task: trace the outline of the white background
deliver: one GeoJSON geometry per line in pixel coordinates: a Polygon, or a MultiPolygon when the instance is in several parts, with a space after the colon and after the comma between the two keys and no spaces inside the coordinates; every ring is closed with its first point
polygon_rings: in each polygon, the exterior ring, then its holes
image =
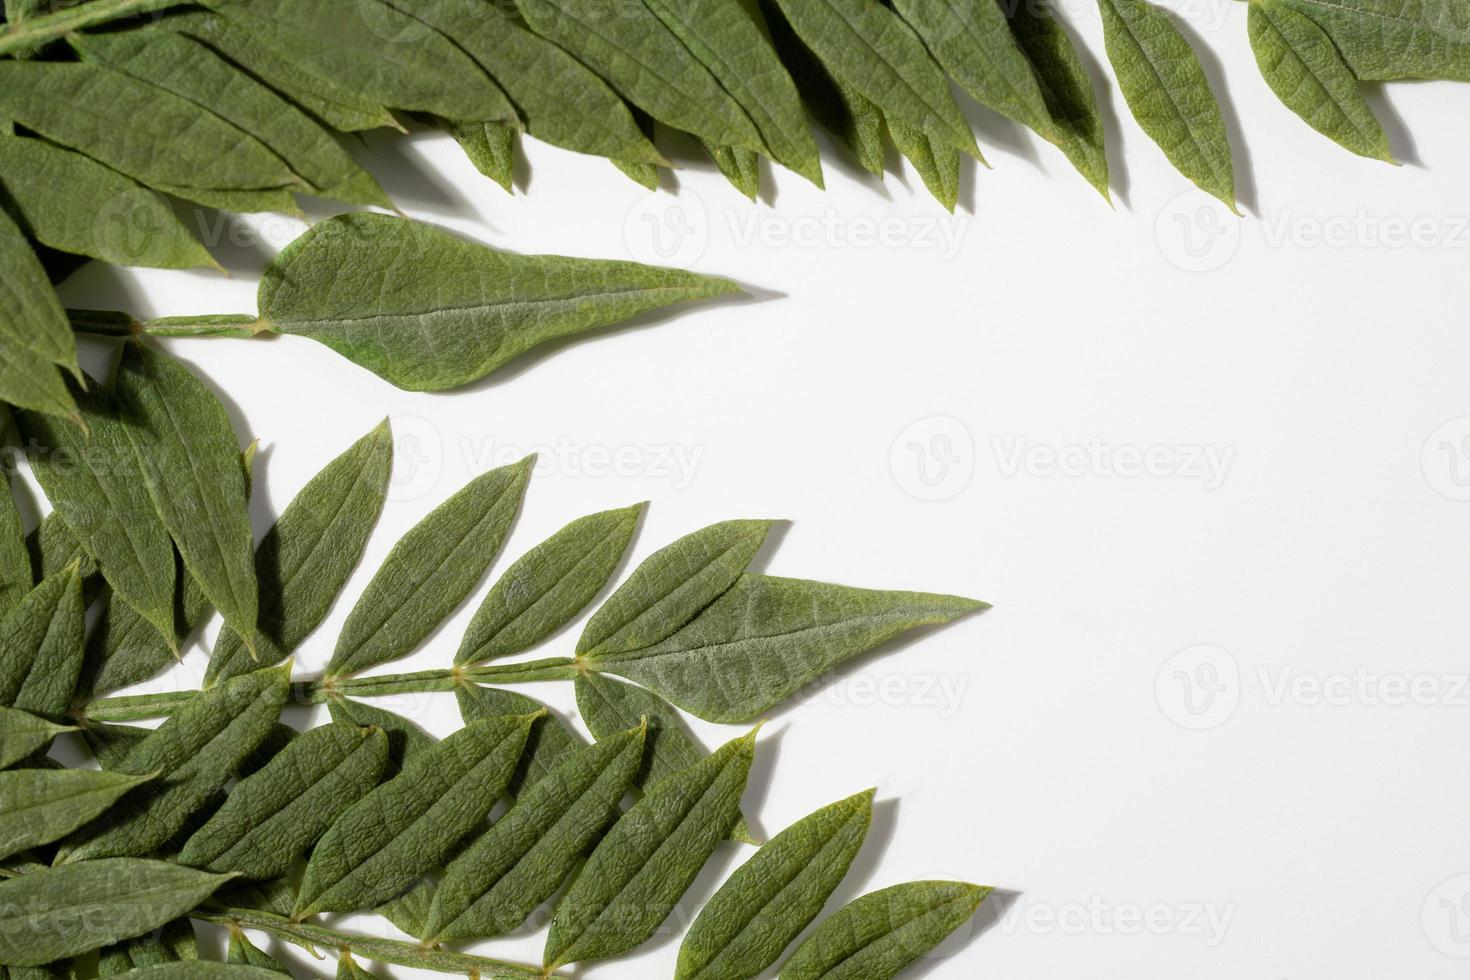
{"type": "MultiPolygon", "coordinates": [[[[1115,90],[1104,93],[1118,208],[1110,209],[1049,145],[970,105],[992,171],[966,168],[961,214],[946,216],[907,169],[882,185],[861,176],[825,141],[827,192],[778,171],[767,203],[750,205],[702,163],[681,170],[676,194],[647,195],[606,163],[527,141],[522,193],[510,197],[477,173],[444,137],[370,135],[361,157],[407,213],[506,249],[677,263],[746,282],[757,299],[692,309],[561,348],[468,390],[438,395],[403,393],[307,340],[171,342],[225,397],[242,435],[263,440],[255,513],[259,531],[316,469],[388,413],[399,437],[394,495],[345,598],[298,658],[303,672],[321,667],[349,607],[395,538],[474,474],[538,448],[543,462],[500,567],[574,516],[649,498],[634,559],[703,524],[731,517],[785,517],[793,523],[763,563],[771,572],[862,585],[962,593],[990,600],[995,609],[846,670],[800,709],[778,711],[764,735],[747,806],[765,833],[871,784],[882,799],[867,847],[832,904],[905,879],[952,876],[995,885],[1006,895],[917,975],[948,978],[1446,978],[1463,976],[1470,953],[1470,866],[1466,596],[1470,594],[1470,336],[1464,296],[1470,252],[1470,88],[1421,83],[1372,92],[1405,167],[1358,160],[1311,131],[1270,96],[1248,53],[1243,3],[1180,9],[1228,106],[1245,220],[1232,218],[1174,172],[1133,123],[1115,90]]],[[[69,305],[122,307],[140,315],[251,311],[258,270],[302,226],[274,215],[229,222],[209,214],[200,230],[233,275],[85,270],[64,289],[69,305]]],[[[670,976],[677,951],[677,928],[636,957],[587,969],[590,978],[670,976]]],[[[409,666],[446,665],[483,586],[409,666]]],[[[450,696],[391,704],[440,735],[459,724],[450,696]]],[[[729,845],[692,892],[702,900],[746,854],[729,845]]],[[[496,955],[539,961],[539,932],[484,946],[496,955]]],[[[1096,58],[1102,49],[1095,11],[1076,4],[1070,19],[1096,58]]],[[[569,684],[527,688],[573,718],[569,684]]],[[[163,686],[195,683],[205,660],[198,650],[163,686]]],[[[567,653],[576,625],[537,653],[567,653]]],[[[739,731],[696,725],[709,746],[739,731]]]]}

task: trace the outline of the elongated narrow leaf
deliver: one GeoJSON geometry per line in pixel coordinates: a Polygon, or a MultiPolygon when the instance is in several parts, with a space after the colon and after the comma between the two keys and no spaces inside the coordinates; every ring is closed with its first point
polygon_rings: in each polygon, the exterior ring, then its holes
{"type": "Polygon", "coordinates": [[[296,918],[324,911],[350,911],[373,907],[399,894],[418,877],[438,867],[459,842],[486,818],[513,774],[535,716],[511,716],[473,722],[428,750],[410,759],[399,774],[347,809],[313,850],[297,900],[296,918]]]}
{"type": "Polygon", "coordinates": [[[746,980],[760,974],[780,958],[789,944],[814,920],[845,875],[862,844],[871,822],[873,791],[868,790],[817,811],[778,834],[729,878],[701,912],[683,940],[675,976],[677,980],[746,980]]]}
{"type": "Polygon", "coordinates": [[[10,477],[6,474],[0,477],[0,619],[14,609],[31,590],[34,581],[32,563],[10,477]]]}
{"type": "Polygon", "coordinates": [[[1136,120],[1182,174],[1235,211],[1234,179],[1229,142],[1221,111],[1196,54],[1165,11],[1144,0],[1098,0],[1103,19],[1106,50],[1124,96],[1136,120]]]}
{"type": "Polygon", "coordinates": [[[898,885],[865,895],[822,922],[781,969],[780,980],[889,980],[969,920],[991,889],[965,883],[941,881],[925,881],[898,885]]]}
{"type": "Polygon", "coordinates": [[[278,754],[264,768],[236,786],[222,807],[188,841],[178,857],[182,863],[218,872],[238,872],[251,879],[269,879],[285,875],[293,860],[318,840],[338,816],[375,786],[388,760],[388,739],[383,730],[333,724],[310,730],[278,754]]]}
{"type": "Polygon", "coordinates": [[[313,338],[398,386],[412,390],[445,390],[479,378],[544,342],[596,328],[671,304],[738,292],[735,284],[686,272],[623,262],[512,254],[465,242],[432,226],[379,214],[357,213],[320,222],[284,250],[262,277],[258,306],[269,330],[313,338]]]}
{"type": "Polygon", "coordinates": [[[1054,123],[1053,141],[1079,171],[1106,199],[1110,199],[1108,165],[1105,147],[1105,133],[1092,81],[1070,37],[1043,0],[1004,5],[1013,33],[1030,62],[1054,123]]]}
{"type": "Polygon", "coordinates": [[[209,204],[209,194],[299,187],[301,182],[283,161],[252,136],[186,100],[115,71],[93,64],[31,61],[0,61],[0,110],[53,141],[83,153],[147,185],[209,204]],[[128,119],[127,128],[108,124],[116,119],[128,119]]]}
{"type": "Polygon", "coordinates": [[[103,949],[99,952],[98,973],[100,977],[117,976],[130,970],[183,961],[198,962],[198,945],[191,921],[187,918],[179,918],[168,923],[161,928],[103,949]]]}
{"type": "Polygon", "coordinates": [[[393,453],[391,434],[386,420],[321,470],[297,494],[256,548],[254,564],[260,599],[255,661],[235,630],[225,628],[217,640],[205,678],[206,687],[248,671],[257,663],[277,663],[294,653],[298,645],[320,625],[360,559],[380,513],[387,492],[393,453]]]}
{"type": "Polygon", "coordinates": [[[891,118],[887,120],[889,133],[898,149],[912,164],[932,196],[948,211],[953,212],[958,201],[960,160],[958,152],[951,147],[902,121],[891,118]]]}
{"type": "Polygon", "coordinates": [[[376,976],[360,966],[348,951],[344,950],[339,960],[336,975],[336,980],[379,980],[376,976]]]}
{"type": "Polygon", "coordinates": [[[607,832],[557,907],[543,957],[549,969],[569,963],[612,956],[637,947],[652,936],[694,880],[712,852],[739,819],[740,801],[753,759],[755,731],[720,748],[708,758],[659,782],[607,832]]]}
{"type": "Polygon", "coordinates": [[[239,458],[239,446],[226,411],[215,395],[180,362],[139,342],[125,345],[116,384],[119,399],[131,417],[127,432],[136,450],[149,493],[191,576],[225,619],[253,647],[258,606],[253,540],[239,458]]]}
{"type": "Polygon", "coordinates": [[[169,643],[174,641],[174,598],[175,564],[171,539],[149,495],[144,474],[118,406],[96,390],[94,381],[91,392],[78,401],[88,434],[71,424],[34,413],[21,413],[17,418],[34,474],[66,527],[96,561],[114,592],[141,614],[169,643]]]}
{"type": "Polygon", "coordinates": [[[912,29],[888,7],[863,0],[778,0],[779,6],[797,35],[835,76],[874,103],[888,118],[901,120],[960,151],[978,158],[979,154],[970,127],[951,95],[946,77],[912,29]]]}
{"type": "Polygon", "coordinates": [[[552,896],[601,833],[621,815],[620,802],[641,763],[645,730],[640,726],[568,753],[546,778],[532,785],[506,814],[448,865],[444,878],[436,892],[425,930],[428,942],[500,935],[520,926],[541,903],[552,896]]]}
{"type": "Polygon", "coordinates": [[[1460,0],[1282,0],[1285,4],[1312,18],[1327,32],[1358,78],[1365,80],[1387,80],[1407,78],[1433,78],[1470,81],[1470,12],[1460,0]]]}
{"type": "Polygon", "coordinates": [[[753,151],[737,148],[715,146],[706,144],[706,148],[714,159],[720,171],[737,190],[752,201],[756,200],[759,193],[760,168],[759,155],[753,151]]]}
{"type": "Polygon", "coordinates": [[[469,684],[461,684],[454,689],[462,719],[466,723],[495,716],[533,714],[544,711],[544,715],[534,722],[516,774],[506,791],[513,797],[519,797],[523,790],[546,776],[570,753],[584,746],[585,742],[544,705],[533,699],[515,692],[469,684]]]}
{"type": "Polygon", "coordinates": [[[870,590],[793,579],[748,574],[682,629],[652,648],[585,658],[588,668],[625,676],[705,720],[731,723],[750,720],[782,701],[840,664],[917,625],[943,624],[987,607],[983,602],[954,596],[870,590]]]}
{"type": "MultiPolygon", "coordinates": [[[[0,207],[0,307],[6,312],[0,318],[0,398],[11,404],[71,420],[77,419],[77,408],[56,365],[75,370],[74,339],[56,336],[58,325],[70,332],[66,317],[44,270],[20,229],[0,207]]],[[[0,71],[8,63],[0,61],[0,71]]]]}
{"type": "Polygon", "coordinates": [[[594,599],[615,572],[628,547],[644,505],[640,505],[588,515],[570,523],[516,561],[494,585],[470,623],[455,659],[456,664],[473,663],[524,651],[564,625],[594,599]]]}
{"type": "Polygon", "coordinates": [[[352,673],[408,654],[452,612],[478,583],[498,553],[517,515],[535,458],[529,457],[480,475],[429,514],[397,542],[347,619],[326,672],[330,676],[352,673]]]}
{"type": "Polygon", "coordinates": [[[493,180],[508,192],[513,190],[514,154],[517,132],[514,126],[501,122],[450,123],[449,132],[459,144],[478,171],[493,180]]]}
{"type": "Polygon", "coordinates": [[[127,973],[128,980],[280,980],[281,972],[274,969],[239,963],[224,963],[199,959],[198,961],[165,963],[143,967],[127,973]]]}
{"type": "Polygon", "coordinates": [[[0,773],[0,857],[7,857],[22,850],[56,841],[100,815],[124,794],[153,778],[151,774],[138,775],[79,769],[23,769],[0,773]]]}
{"type": "Polygon", "coordinates": [[[181,97],[252,135],[285,161],[310,192],[354,204],[392,207],[392,202],[374,179],[353,161],[332,136],[286,100],[229,63],[200,42],[185,35],[164,31],[130,31],[74,36],[68,40],[85,60],[101,64],[181,97]]]}
{"type": "Polygon", "coordinates": [[[410,760],[435,746],[438,742],[418,725],[403,716],[364,702],[341,697],[330,699],[328,706],[333,722],[382,729],[389,740],[388,762],[385,768],[385,776],[395,776],[410,760]]]}
{"type": "Polygon", "coordinates": [[[1330,38],[1314,21],[1278,0],[1258,0],[1249,5],[1248,21],[1252,48],[1263,77],[1283,103],[1315,129],[1355,153],[1370,158],[1394,162],[1386,135],[1360,90],[1359,83],[1330,38]]]}
{"type": "Polygon", "coordinates": [[[65,732],[76,731],[74,727],[54,724],[46,719],[28,712],[0,706],[0,769],[5,769],[19,761],[45,749],[57,735],[65,732]]]}
{"type": "Polygon", "coordinates": [[[66,867],[42,870],[0,882],[0,961],[17,966],[36,966],[85,952],[156,928],[197,906],[229,878],[161,861],[123,858],[92,861],[66,867]]]}
{"type": "Polygon", "coordinates": [[[256,971],[264,971],[278,975],[290,975],[279,961],[253,944],[238,927],[230,929],[226,957],[226,963],[233,965],[252,968],[256,971]]]}
{"type": "Polygon", "coordinates": [[[165,199],[113,170],[80,154],[40,140],[0,135],[0,186],[17,222],[35,239],[55,249],[122,265],[180,268],[216,266],[208,253],[175,216],[165,199]],[[57,186],[68,187],[68,194],[55,194],[57,186]]]}
{"type": "Polygon", "coordinates": [[[277,53],[316,74],[330,77],[361,94],[363,98],[394,108],[423,111],[449,119],[514,120],[514,111],[502,91],[464,51],[429,25],[382,0],[366,0],[348,5],[329,0],[235,0],[219,5],[216,12],[244,28],[277,53]]]}
{"type": "Polygon", "coordinates": [[[83,731],[84,739],[102,769],[112,771],[119,768],[132,750],[152,733],[151,729],[138,726],[90,722],[83,731]]]}
{"type": "Polygon", "coordinates": [[[172,838],[200,808],[212,800],[271,730],[287,697],[290,668],[270,668],[233,680],[189,700],[160,727],[130,750],[117,768],[120,772],[160,774],[159,780],[131,794],[100,819],[67,839],[57,860],[72,863],[104,857],[148,854],[172,838]]]}
{"type": "Polygon", "coordinates": [[[517,7],[533,31],[566,49],[609,81],[619,92],[661,122],[716,143],[758,151],[766,149],[754,123],[711,71],[643,4],[622,5],[613,17],[572,0],[518,0],[517,7]]]}
{"type": "MultiPolygon", "coordinates": [[[[647,690],[610,677],[594,673],[584,673],[575,680],[575,690],[578,712],[595,738],[604,738],[646,721],[647,733],[643,764],[635,779],[636,786],[647,787],[706,758],[709,754],[686,729],[678,712],[667,702],[647,690]]],[[[755,844],[743,815],[731,831],[731,839],[755,844]]]]}
{"type": "Polygon", "coordinates": [[[84,617],[80,577],[74,566],[40,583],[0,624],[0,705],[59,720],[71,707],[82,665],[84,617]]]}
{"type": "Polygon", "coordinates": [[[84,580],[96,578],[99,570],[96,561],[84,547],[62,518],[59,511],[53,510],[27,535],[26,544],[30,556],[33,581],[37,582],[53,575],[75,562],[84,580]]]}

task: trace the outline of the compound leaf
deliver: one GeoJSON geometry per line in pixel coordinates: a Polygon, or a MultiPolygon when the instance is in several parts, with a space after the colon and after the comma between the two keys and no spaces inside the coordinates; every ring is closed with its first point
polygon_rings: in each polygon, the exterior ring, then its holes
{"type": "Polygon", "coordinates": [[[153,778],[152,774],[137,775],[82,769],[21,769],[0,773],[0,857],[8,857],[19,851],[58,840],[101,814],[124,794],[153,778]]]}

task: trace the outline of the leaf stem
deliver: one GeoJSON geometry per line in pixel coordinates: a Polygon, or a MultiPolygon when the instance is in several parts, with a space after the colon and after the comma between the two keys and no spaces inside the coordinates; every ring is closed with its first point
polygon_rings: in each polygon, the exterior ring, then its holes
{"type": "Polygon", "coordinates": [[[197,910],[190,916],[221,926],[258,929],[282,940],[312,951],[320,947],[383,963],[479,977],[483,980],[541,980],[548,975],[541,969],[458,952],[423,948],[416,944],[397,940],[349,934],[310,923],[293,923],[286,917],[265,911],[237,908],[228,908],[216,913],[197,910]]]}
{"type": "Polygon", "coordinates": [[[270,331],[269,323],[256,316],[248,314],[216,314],[160,318],[139,322],[129,314],[113,311],[67,310],[72,329],[76,332],[118,337],[145,335],[160,337],[226,337],[248,339],[270,331]]]}
{"type": "Polygon", "coordinates": [[[22,19],[6,24],[4,30],[0,30],[0,56],[26,52],[73,32],[130,16],[146,14],[181,5],[185,0],[90,0],[44,15],[22,19]]]}
{"type": "Polygon", "coordinates": [[[74,711],[80,721],[101,722],[128,722],[169,716],[197,695],[198,691],[179,691],[148,694],[119,696],[99,699],[87,703],[74,711]]]}

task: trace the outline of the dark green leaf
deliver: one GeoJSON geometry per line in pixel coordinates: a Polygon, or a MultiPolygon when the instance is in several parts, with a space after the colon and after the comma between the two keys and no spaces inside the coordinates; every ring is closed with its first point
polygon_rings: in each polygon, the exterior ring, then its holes
{"type": "Polygon", "coordinates": [[[899,120],[890,117],[887,121],[888,130],[897,148],[912,164],[933,197],[948,211],[953,212],[958,200],[960,156],[956,150],[899,120]]]}
{"type": "Polygon", "coordinates": [[[739,818],[740,801],[753,759],[755,731],[720,748],[708,758],[657,783],[605,835],[557,907],[543,957],[549,969],[579,961],[609,957],[637,947],[653,935],[694,880],[720,841],[724,839],[739,818]]]}
{"type": "Polygon", "coordinates": [[[498,553],[517,515],[535,458],[529,457],[480,475],[429,514],[397,542],[349,615],[327,668],[328,677],[350,674],[403,656],[425,639],[474,589],[498,553]]]}
{"type": "Polygon", "coordinates": [[[261,278],[259,308],[269,330],[313,338],[398,386],[412,390],[443,390],[478,379],[543,342],[601,327],[670,304],[740,292],[733,283],[679,270],[653,268],[629,262],[517,255],[466,242],[432,226],[379,214],[357,213],[322,221],[286,248],[261,278]]]}
{"type": "Polygon", "coordinates": [[[871,821],[873,790],[866,791],[817,811],[778,834],[728,879],[697,917],[686,936],[680,951],[675,980],[742,980],[759,975],[780,958],[789,944],[814,920],[845,875],[862,844],[871,821]]]}
{"type": "Polygon", "coordinates": [[[0,769],[4,769],[45,749],[58,734],[78,730],[74,727],[57,725],[43,718],[22,710],[0,707],[0,769]]]}
{"type": "Polygon", "coordinates": [[[89,722],[82,735],[103,770],[116,770],[135,747],[152,733],[151,729],[138,726],[89,722]]]}
{"type": "Polygon", "coordinates": [[[191,921],[187,918],[178,918],[160,928],[101,950],[99,954],[99,976],[106,977],[118,975],[134,969],[174,962],[198,960],[198,945],[191,921]]]}
{"type": "Polygon", "coordinates": [[[0,706],[15,708],[57,720],[66,715],[71,707],[82,665],[84,617],[80,577],[74,566],[40,583],[0,624],[0,706]]]}
{"type": "Polygon", "coordinates": [[[277,970],[250,965],[199,960],[194,962],[167,963],[145,967],[126,974],[129,980],[279,980],[281,974],[277,970]]]}
{"type": "MultiPolygon", "coordinates": [[[[56,365],[75,370],[74,340],[69,337],[64,341],[55,336],[58,323],[70,331],[65,314],[44,270],[20,229],[0,207],[0,308],[7,312],[0,320],[0,398],[11,404],[71,420],[78,418],[77,408],[56,365]]],[[[8,63],[0,61],[0,72],[8,63]]]]}
{"type": "Polygon", "coordinates": [[[523,789],[543,778],[569,753],[585,745],[584,740],[565,726],[546,706],[535,700],[515,692],[469,684],[461,684],[454,689],[462,719],[466,724],[479,719],[504,715],[529,714],[545,711],[544,716],[534,722],[517,772],[507,789],[509,795],[518,797],[523,789]]]}
{"type": "Polygon", "coordinates": [[[706,148],[713,158],[722,175],[743,195],[753,201],[757,198],[759,191],[760,172],[759,155],[753,151],[737,148],[717,146],[705,143],[706,148]]]}
{"type": "Polygon", "coordinates": [[[1387,80],[1407,78],[1436,78],[1470,81],[1470,11],[1461,0],[1282,0],[1285,4],[1312,18],[1327,32],[1357,77],[1364,80],[1387,80]]]}
{"type": "Polygon", "coordinates": [[[870,590],[785,578],[748,574],[682,629],[653,647],[605,656],[585,656],[587,668],[626,676],[705,720],[732,723],[748,720],[775,706],[839,664],[917,626],[946,623],[986,607],[986,603],[954,596],[870,590]]]}
{"type": "Polygon", "coordinates": [[[22,769],[0,773],[0,857],[8,857],[22,850],[56,841],[100,815],[124,794],[154,778],[151,774],[139,775],[79,769],[22,769]]]}
{"type": "Polygon", "coordinates": [[[343,950],[339,960],[336,975],[336,980],[379,980],[376,976],[358,965],[349,951],[343,950]]]}
{"type": "Polygon", "coordinates": [[[234,965],[249,967],[276,974],[291,975],[277,960],[254,945],[239,928],[232,928],[229,932],[226,963],[234,965]]]}
{"type": "Polygon", "coordinates": [[[336,696],[327,703],[333,720],[338,723],[378,728],[384,731],[389,741],[389,757],[385,775],[394,776],[411,760],[434,746],[438,741],[416,724],[399,715],[364,702],[336,696]]]}
{"type": "Polygon", "coordinates": [[[959,882],[929,881],[898,885],[865,895],[822,922],[781,969],[780,980],[889,980],[969,920],[991,889],[959,882]]]}
{"type": "Polygon", "coordinates": [[[455,664],[475,663],[524,651],[554,633],[591,602],[612,577],[626,552],[644,505],[595,513],[572,522],[517,560],[493,586],[470,623],[455,658],[455,664]]]}
{"type": "Polygon", "coordinates": [[[229,878],[161,861],[124,858],[93,861],[26,874],[0,883],[0,961],[18,966],[35,966],[83,953],[157,928],[195,907],[229,878]]]}
{"type": "MultiPolygon", "coordinates": [[[[78,563],[79,570],[85,581],[95,578],[99,573],[96,562],[62,519],[58,511],[53,510],[27,535],[26,544],[30,556],[33,581],[38,582],[63,570],[74,562],[78,563]]],[[[84,594],[89,594],[90,590],[86,583],[84,587],[84,594]]]]}
{"type": "Polygon", "coordinates": [[[508,123],[500,122],[471,122],[467,123],[450,123],[448,129],[478,171],[493,180],[508,192],[513,190],[514,153],[518,129],[508,123]]]}

